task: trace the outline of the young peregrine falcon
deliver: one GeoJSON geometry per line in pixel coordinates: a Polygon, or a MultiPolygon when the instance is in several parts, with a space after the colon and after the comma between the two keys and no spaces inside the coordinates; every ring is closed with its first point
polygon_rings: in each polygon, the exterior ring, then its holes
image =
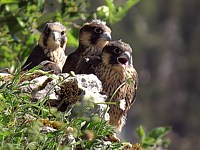
{"type": "Polygon", "coordinates": [[[61,72],[66,59],[65,51],[67,40],[66,33],[66,29],[62,24],[58,22],[53,22],[55,23],[47,23],[45,26],[43,31],[40,36],[38,43],[34,48],[26,61],[22,67],[22,69],[23,71],[32,69],[34,67],[38,65],[41,65],[42,67],[41,69],[45,71],[48,71],[53,70],[56,74],[61,72]]]}
{"type": "Polygon", "coordinates": [[[79,45],[77,49],[67,57],[64,67],[62,72],[67,73],[65,72],[69,73],[71,71],[75,71],[78,64],[80,60],[84,57],[96,55],[100,54],[103,48],[111,39],[111,30],[108,26],[107,27],[105,22],[98,20],[94,20],[89,23],[86,23],[81,27],[79,35],[79,45]]]}
{"type": "Polygon", "coordinates": [[[122,127],[125,123],[126,115],[127,117],[127,112],[131,107],[135,99],[138,82],[138,76],[136,71],[133,66],[132,59],[132,48],[127,44],[120,40],[118,41],[111,41],[103,48],[102,53],[100,57],[96,56],[89,57],[86,59],[82,59],[77,69],[77,73],[87,73],[85,74],[93,73],[99,78],[102,83],[103,91],[108,97],[107,101],[115,102],[118,104],[111,105],[108,112],[110,116],[109,123],[116,127],[116,131],[121,132],[122,127]],[[120,102],[125,102],[124,108],[119,107],[120,102]]]}

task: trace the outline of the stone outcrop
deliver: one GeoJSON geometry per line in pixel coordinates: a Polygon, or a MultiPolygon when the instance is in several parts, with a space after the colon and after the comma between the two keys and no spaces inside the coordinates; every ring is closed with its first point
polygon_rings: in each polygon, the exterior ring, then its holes
{"type": "MultiPolygon", "coordinates": [[[[21,87],[22,91],[26,92],[31,94],[31,101],[35,102],[36,101],[40,101],[50,106],[55,107],[60,111],[65,111],[71,109],[73,106],[73,115],[91,115],[91,113],[97,114],[102,116],[107,108],[108,105],[102,104],[106,99],[105,95],[100,94],[102,89],[102,85],[100,81],[96,76],[92,74],[86,75],[85,74],[75,75],[74,76],[66,73],[57,75],[51,74],[47,74],[43,72],[38,72],[22,75],[21,81],[21,87]],[[85,111],[86,109],[87,107],[87,111],[85,111]]],[[[4,81],[13,79],[12,75],[4,73],[1,73],[0,76],[4,81]]]]}

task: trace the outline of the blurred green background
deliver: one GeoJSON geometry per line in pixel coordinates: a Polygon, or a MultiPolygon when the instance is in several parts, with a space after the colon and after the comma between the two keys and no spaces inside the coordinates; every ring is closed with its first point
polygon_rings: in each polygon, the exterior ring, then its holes
{"type": "Polygon", "coordinates": [[[114,1],[115,7],[112,0],[99,1],[89,0],[37,0],[24,1],[10,0],[0,0],[0,68],[9,68],[13,73],[17,67],[25,61],[29,53],[36,43],[39,36],[39,32],[45,23],[51,21],[59,21],[69,28],[68,33],[69,42],[67,49],[67,54],[75,49],[77,45],[77,40],[78,30],[73,28],[70,24],[74,22],[81,25],[85,22],[95,18],[106,20],[108,25],[111,27],[113,40],[121,39],[131,45],[133,49],[133,55],[134,65],[138,72],[139,76],[139,85],[137,99],[134,105],[128,115],[127,123],[122,132],[122,137],[131,142],[136,142],[138,139],[136,135],[136,126],[143,125],[147,131],[155,127],[170,125],[173,129],[169,136],[172,142],[169,149],[176,150],[187,150],[191,149],[196,150],[200,150],[200,133],[199,129],[200,125],[199,117],[200,111],[200,24],[200,0],[194,0],[189,1],[183,0],[141,0],[138,4],[136,0],[118,0],[114,1]]]}

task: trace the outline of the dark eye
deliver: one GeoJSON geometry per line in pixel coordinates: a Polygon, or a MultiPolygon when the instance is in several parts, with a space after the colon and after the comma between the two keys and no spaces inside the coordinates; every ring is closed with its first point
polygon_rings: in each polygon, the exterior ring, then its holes
{"type": "Polygon", "coordinates": [[[100,28],[96,28],[95,27],[94,32],[99,34],[103,32],[100,28]]]}
{"type": "Polygon", "coordinates": [[[113,51],[114,53],[119,54],[121,53],[121,50],[117,48],[114,48],[113,51]]]}
{"type": "Polygon", "coordinates": [[[66,31],[62,31],[61,34],[61,35],[65,35],[66,31]]]}

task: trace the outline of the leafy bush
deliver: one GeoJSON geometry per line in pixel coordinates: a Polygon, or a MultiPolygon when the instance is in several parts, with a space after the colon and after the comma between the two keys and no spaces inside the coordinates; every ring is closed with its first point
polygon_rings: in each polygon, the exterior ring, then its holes
{"type": "Polygon", "coordinates": [[[101,147],[109,148],[113,149],[122,147],[120,143],[116,143],[105,145],[104,139],[106,136],[114,133],[113,127],[103,120],[94,114],[91,114],[91,118],[81,117],[78,116],[70,120],[71,109],[64,112],[57,111],[57,109],[52,107],[51,108],[45,105],[46,99],[35,102],[30,102],[31,95],[25,92],[21,91],[21,87],[25,85],[20,82],[25,74],[21,75],[18,73],[13,76],[13,78],[10,82],[10,80],[6,81],[0,80],[0,140],[1,142],[0,149],[56,149],[71,148],[76,146],[82,149],[87,149],[101,147]],[[45,127],[51,127],[48,129],[42,129],[45,127]]]}
{"type": "Polygon", "coordinates": [[[167,149],[170,143],[170,140],[164,137],[171,131],[171,127],[157,127],[151,130],[151,131],[146,134],[143,127],[141,126],[140,125],[137,129],[137,133],[141,140],[142,147],[145,149],[156,149],[154,150],[159,149],[157,150],[167,149]]]}
{"type": "MultiPolygon", "coordinates": [[[[18,71],[15,75],[11,75],[5,82],[5,77],[0,78],[0,140],[1,142],[0,149],[70,149],[74,148],[79,149],[122,149],[128,146],[126,143],[117,143],[106,141],[105,138],[110,135],[114,135],[114,128],[105,121],[95,114],[90,114],[90,117],[83,117],[79,116],[72,118],[70,117],[72,109],[68,109],[64,112],[57,111],[57,109],[46,105],[47,97],[36,102],[30,101],[31,97],[29,93],[24,92],[20,89],[25,85],[31,83],[24,83],[22,82],[27,75],[32,76],[38,68],[36,67],[29,72],[22,74],[18,71]]],[[[170,127],[159,127],[154,129],[146,134],[142,126],[139,126],[137,130],[139,136],[141,140],[141,144],[134,144],[128,149],[136,150],[140,150],[143,148],[148,150],[160,148],[165,149],[169,146],[169,140],[164,137],[170,130],[170,127]]],[[[86,110],[89,108],[85,108],[86,110]]]]}

